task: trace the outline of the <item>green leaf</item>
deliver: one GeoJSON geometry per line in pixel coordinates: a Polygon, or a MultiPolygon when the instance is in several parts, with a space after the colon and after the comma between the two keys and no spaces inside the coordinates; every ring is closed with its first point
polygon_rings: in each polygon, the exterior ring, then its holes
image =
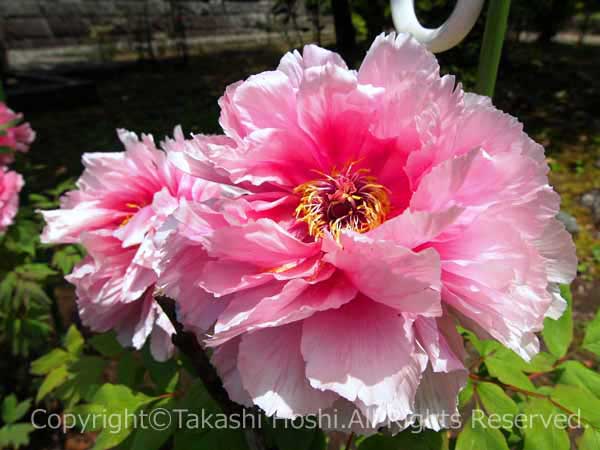
{"type": "Polygon", "coordinates": [[[471,417],[459,435],[456,444],[455,450],[509,450],[505,438],[498,428],[489,424],[488,419],[481,410],[474,409],[471,417]]]}
{"type": "Polygon", "coordinates": [[[74,355],[78,354],[82,351],[84,344],[84,339],[75,325],[71,325],[68,330],[66,335],[64,339],[64,344],[68,352],[74,355]]]}
{"type": "Polygon", "coordinates": [[[600,398],[600,375],[595,371],[589,369],[578,361],[566,361],[559,366],[559,373],[557,381],[560,384],[578,386],[586,390],[591,394],[599,398],[600,398]]]}
{"type": "Polygon", "coordinates": [[[544,322],[544,327],[542,334],[545,343],[549,350],[555,357],[560,358],[565,356],[569,348],[573,338],[572,302],[572,298],[569,286],[561,285],[560,290],[562,297],[567,301],[568,305],[566,310],[562,316],[557,320],[546,318],[544,322]]]}
{"type": "Polygon", "coordinates": [[[459,395],[459,409],[463,409],[471,400],[473,398],[474,392],[474,388],[473,384],[469,378],[466,385],[460,392],[459,395]]]}
{"type": "Polygon", "coordinates": [[[82,399],[88,401],[92,400],[103,381],[103,375],[108,362],[99,357],[95,356],[88,356],[86,355],[81,357],[69,367],[70,376],[68,380],[64,385],[65,389],[69,390],[72,402],[76,402],[82,399]]]}
{"type": "Polygon", "coordinates": [[[133,352],[126,352],[119,360],[117,367],[117,379],[119,383],[129,386],[135,385],[136,381],[142,376],[144,371],[140,363],[133,352]]]}
{"type": "Polygon", "coordinates": [[[596,315],[594,319],[587,324],[584,338],[582,348],[600,356],[600,309],[596,315]]]}
{"type": "Polygon", "coordinates": [[[596,450],[600,449],[600,430],[595,429],[591,427],[586,427],[585,431],[581,437],[578,441],[578,450],[596,450]]]}
{"type": "Polygon", "coordinates": [[[10,424],[6,425],[0,429],[0,448],[10,447],[17,448],[28,445],[29,443],[29,435],[34,429],[33,425],[28,423],[19,423],[17,424],[10,424]]]}
{"type": "Polygon", "coordinates": [[[538,372],[543,373],[552,371],[555,369],[555,365],[557,358],[549,353],[545,352],[539,352],[528,364],[527,362],[523,370],[529,373],[534,373],[538,372]]]}
{"type": "Polygon", "coordinates": [[[31,400],[27,399],[19,404],[16,397],[13,393],[5,398],[2,404],[2,418],[4,423],[8,424],[15,423],[25,415],[29,409],[31,405],[31,400]]]}
{"type": "Polygon", "coordinates": [[[121,426],[117,426],[110,428],[105,429],[98,435],[96,439],[95,444],[92,450],[105,450],[112,449],[122,443],[132,433],[133,429],[130,427],[124,424],[121,426]]]}
{"type": "Polygon", "coordinates": [[[357,449],[362,450],[397,450],[402,449],[435,450],[440,450],[447,449],[448,444],[443,433],[438,433],[428,430],[417,433],[407,430],[394,436],[378,434],[369,437],[362,441],[357,449]]]}
{"type": "Polygon", "coordinates": [[[525,423],[521,424],[524,435],[524,450],[570,450],[570,445],[569,436],[565,429],[567,425],[566,420],[566,416],[554,407],[548,400],[537,398],[530,398],[524,409],[525,423]],[[565,420],[564,424],[560,420],[565,420]]]}
{"type": "Polygon", "coordinates": [[[134,411],[136,409],[155,400],[155,397],[150,397],[142,393],[132,391],[129,387],[122,385],[106,383],[100,387],[94,396],[92,403],[105,406],[108,411],[112,411],[118,413],[124,410],[134,411]]]}
{"type": "Polygon", "coordinates": [[[35,375],[44,375],[48,373],[52,370],[64,364],[70,360],[71,356],[65,351],[61,349],[56,348],[31,363],[30,372],[35,375]]]}
{"type": "Polygon", "coordinates": [[[123,385],[105,384],[97,390],[92,401],[93,404],[104,406],[106,416],[116,417],[120,417],[120,420],[113,419],[113,423],[108,422],[108,427],[104,429],[97,438],[94,450],[103,450],[112,448],[118,445],[126,439],[133,432],[132,423],[136,412],[143,406],[152,402],[156,399],[141,393],[134,392],[129,388],[123,385]]]}
{"type": "Polygon", "coordinates": [[[173,392],[173,384],[178,381],[173,379],[178,376],[179,368],[175,360],[171,359],[165,362],[158,362],[152,356],[148,345],[143,348],[142,354],[144,365],[148,371],[152,380],[156,384],[156,388],[159,393],[173,392]]]}
{"type": "Polygon", "coordinates": [[[557,385],[551,393],[551,397],[553,401],[575,414],[579,413],[581,418],[593,426],[600,428],[600,400],[589,394],[585,389],[575,386],[561,385],[557,385]]]}
{"type": "Polygon", "coordinates": [[[24,279],[41,282],[46,280],[49,277],[57,274],[58,273],[47,265],[42,263],[30,263],[17,267],[15,270],[18,276],[24,279]]]}
{"type": "Polygon", "coordinates": [[[95,335],[88,339],[88,343],[97,351],[102,355],[106,357],[113,358],[118,356],[124,352],[124,350],[117,340],[115,335],[112,331],[107,333],[99,334],[95,335]]]}
{"type": "Polygon", "coordinates": [[[512,351],[504,348],[498,350],[486,357],[485,364],[490,374],[505,384],[531,391],[536,391],[535,386],[523,372],[523,368],[528,364],[512,351]]]}
{"type": "Polygon", "coordinates": [[[132,442],[129,450],[158,450],[163,446],[172,435],[177,424],[177,413],[171,412],[175,404],[174,399],[165,399],[155,404],[151,411],[147,412],[149,417],[155,417],[155,421],[154,426],[139,427],[135,429],[133,436],[131,438],[132,442]],[[165,418],[165,414],[171,414],[170,419],[165,418]]]}
{"type": "Polygon", "coordinates": [[[61,366],[54,369],[48,373],[41,385],[36,396],[36,402],[38,402],[44,398],[49,393],[64,383],[67,379],[69,374],[68,373],[66,366],[61,366]]]}
{"type": "Polygon", "coordinates": [[[82,258],[82,252],[78,246],[72,245],[67,245],[55,251],[52,257],[51,264],[62,272],[63,275],[67,275],[71,272],[73,268],[82,258]]]}
{"type": "MultiPolygon", "coordinates": [[[[515,402],[506,394],[502,388],[495,384],[487,382],[483,382],[476,385],[476,390],[483,405],[488,414],[494,414],[507,417],[515,417],[518,411],[518,408],[515,402]]],[[[503,422],[502,426],[508,430],[512,429],[512,422],[504,421],[503,422]]]]}

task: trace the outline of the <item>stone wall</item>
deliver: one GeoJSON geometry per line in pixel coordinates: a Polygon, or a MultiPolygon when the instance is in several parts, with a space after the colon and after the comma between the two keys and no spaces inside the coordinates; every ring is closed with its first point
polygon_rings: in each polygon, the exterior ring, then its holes
{"type": "MultiPolygon", "coordinates": [[[[190,36],[223,34],[254,30],[266,31],[276,28],[278,23],[271,12],[275,0],[256,0],[236,1],[214,0],[0,0],[0,21],[7,48],[30,48],[67,45],[89,42],[99,33],[117,38],[121,37],[137,39],[150,28],[152,34],[169,33],[173,30],[172,4],[176,4],[175,11],[180,11],[186,33],[190,36]]],[[[299,11],[299,21],[305,29],[310,25],[304,11],[299,11]]]]}

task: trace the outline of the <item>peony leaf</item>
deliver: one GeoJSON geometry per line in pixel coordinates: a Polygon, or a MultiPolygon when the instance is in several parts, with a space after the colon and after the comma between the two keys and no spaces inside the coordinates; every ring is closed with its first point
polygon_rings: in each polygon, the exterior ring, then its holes
{"type": "Polygon", "coordinates": [[[573,338],[572,302],[572,298],[569,286],[561,285],[560,290],[562,297],[567,301],[568,305],[566,310],[561,317],[557,320],[546,318],[544,322],[544,327],[542,334],[545,343],[549,350],[555,357],[560,358],[565,356],[569,348],[573,338]]]}
{"type": "MultiPolygon", "coordinates": [[[[495,384],[487,382],[483,382],[476,385],[476,390],[483,405],[488,414],[494,414],[507,417],[513,417],[518,413],[518,408],[515,402],[506,394],[502,388],[495,384]]],[[[508,430],[512,429],[512,420],[510,423],[502,421],[502,427],[508,430]]]]}
{"type": "Polygon", "coordinates": [[[558,384],[551,393],[551,399],[557,404],[574,414],[580,415],[583,420],[595,427],[600,427],[600,400],[589,394],[587,390],[576,386],[562,385],[558,384]]]}
{"type": "Polygon", "coordinates": [[[566,361],[559,366],[560,371],[557,381],[560,384],[578,386],[586,390],[591,394],[599,398],[600,398],[600,374],[593,370],[590,370],[578,361],[566,361]]]}
{"type": "Polygon", "coordinates": [[[67,370],[66,366],[61,366],[54,369],[48,373],[46,377],[43,381],[40,387],[36,396],[36,402],[38,402],[44,398],[48,394],[59,386],[63,384],[67,379],[69,374],[67,370]]]}
{"type": "Polygon", "coordinates": [[[509,450],[508,446],[504,437],[498,428],[489,424],[487,416],[480,410],[474,409],[471,417],[459,435],[456,444],[455,450],[509,450]]]}
{"type": "Polygon", "coordinates": [[[600,356],[600,309],[596,315],[594,319],[587,324],[582,348],[600,356]]]}
{"type": "Polygon", "coordinates": [[[25,415],[29,409],[31,405],[31,400],[27,399],[24,401],[19,403],[15,395],[11,394],[5,398],[2,404],[2,420],[7,424],[15,423],[25,415]]]}
{"type": "Polygon", "coordinates": [[[75,325],[71,325],[68,330],[64,339],[64,345],[67,350],[70,354],[77,355],[83,350],[84,342],[83,338],[81,334],[75,325]]]}
{"type": "Polygon", "coordinates": [[[18,423],[16,424],[10,424],[6,425],[0,429],[0,448],[20,448],[21,446],[25,446],[29,444],[29,435],[34,429],[33,425],[29,423],[18,423]]]}
{"type": "Polygon", "coordinates": [[[113,358],[119,356],[124,350],[117,340],[113,332],[104,333],[95,335],[88,339],[88,343],[97,351],[102,355],[106,357],[113,358]]]}
{"type": "Polygon", "coordinates": [[[448,442],[443,433],[438,433],[430,430],[422,431],[417,433],[410,430],[407,430],[394,436],[377,434],[367,438],[360,443],[357,450],[392,450],[403,449],[436,450],[444,450],[448,448],[448,442]]]}
{"type": "Polygon", "coordinates": [[[565,429],[567,424],[561,424],[560,428],[556,426],[565,416],[547,400],[538,398],[531,398],[525,406],[524,415],[526,424],[520,423],[524,433],[524,450],[570,450],[570,445],[569,438],[565,429]]]}
{"type": "Polygon", "coordinates": [[[30,372],[35,375],[44,375],[48,373],[52,370],[62,365],[63,365],[71,359],[71,355],[65,351],[57,348],[53,350],[32,362],[31,365],[30,372]]]}
{"type": "Polygon", "coordinates": [[[584,433],[578,441],[578,450],[595,450],[600,449],[600,431],[591,427],[587,427],[584,433]]]}

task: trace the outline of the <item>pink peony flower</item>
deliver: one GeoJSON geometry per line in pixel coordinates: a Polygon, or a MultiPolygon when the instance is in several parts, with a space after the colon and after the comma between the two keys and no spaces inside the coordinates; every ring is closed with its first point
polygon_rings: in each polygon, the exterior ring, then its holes
{"type": "Polygon", "coordinates": [[[16,172],[7,170],[7,167],[0,167],[0,233],[5,232],[7,228],[11,225],[18,210],[19,200],[18,195],[24,184],[21,175],[16,172]]]}
{"type": "Polygon", "coordinates": [[[154,264],[159,252],[152,242],[155,231],[176,208],[181,199],[204,201],[215,195],[218,190],[216,185],[184,174],[168,162],[165,153],[156,148],[151,136],[143,136],[141,140],[132,133],[120,129],[119,136],[125,147],[125,152],[109,153],[88,153],[83,156],[85,170],[77,185],[78,189],[63,196],[60,209],[42,212],[47,224],[42,236],[43,243],[81,243],[89,253],[68,278],[76,287],[79,311],[83,322],[95,331],[116,330],[121,343],[140,349],[151,335],[152,354],[159,360],[166,360],[172,352],[171,335],[174,331],[170,322],[152,297],[157,279],[154,264]]]}
{"type": "Polygon", "coordinates": [[[363,432],[393,420],[403,427],[416,420],[435,430],[447,425],[466,377],[461,340],[455,329],[455,321],[501,342],[527,359],[539,350],[535,333],[542,329],[544,316],[559,317],[565,305],[555,286],[573,280],[577,264],[571,237],[555,218],[560,200],[548,183],[543,149],[524,133],[518,121],[494,108],[489,99],[464,92],[452,76],[440,76],[435,57],[407,35],[379,35],[358,71],[349,70],[339,55],[312,45],[284,56],[277,70],[261,73],[228,87],[220,102],[224,136],[178,139],[167,148],[170,160],[193,175],[244,189],[244,196],[216,199],[211,205],[183,202],[159,233],[162,237],[161,281],[178,299],[184,323],[200,333],[217,317],[208,345],[216,347],[213,359],[233,400],[258,405],[269,415],[288,418],[330,409],[346,414],[355,409],[369,421],[363,432]]]}
{"type": "Polygon", "coordinates": [[[5,149],[4,153],[0,153],[0,164],[8,164],[12,163],[14,158],[12,152],[16,151],[23,152],[27,152],[35,139],[36,135],[29,123],[21,123],[23,116],[14,112],[4,103],[0,101],[0,147],[5,149]]]}

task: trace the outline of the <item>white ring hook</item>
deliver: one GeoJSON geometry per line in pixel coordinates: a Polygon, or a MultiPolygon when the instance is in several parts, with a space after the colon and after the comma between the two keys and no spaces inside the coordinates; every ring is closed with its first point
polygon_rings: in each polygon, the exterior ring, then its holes
{"type": "Polygon", "coordinates": [[[418,20],[415,13],[414,0],[391,0],[391,8],[394,25],[398,32],[407,32],[412,34],[417,40],[425,45],[430,50],[435,53],[439,53],[450,49],[462,41],[474,26],[481,12],[484,0],[458,0],[456,5],[452,13],[446,22],[436,29],[431,29],[423,27],[418,20]]]}

